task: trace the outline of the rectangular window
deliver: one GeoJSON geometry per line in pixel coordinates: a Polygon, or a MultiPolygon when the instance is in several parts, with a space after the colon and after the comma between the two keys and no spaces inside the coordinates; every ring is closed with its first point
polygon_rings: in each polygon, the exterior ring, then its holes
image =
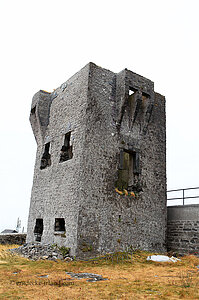
{"type": "Polygon", "coordinates": [[[139,167],[139,153],[134,151],[121,150],[120,153],[120,161],[118,173],[118,178],[117,187],[121,189],[121,190],[130,188],[131,187],[135,184],[135,177],[140,174],[139,167]]]}
{"type": "Polygon", "coordinates": [[[60,164],[62,162],[68,161],[66,160],[72,159],[73,155],[72,151],[71,138],[71,132],[70,132],[66,134],[65,133],[63,145],[61,149],[60,156],[60,162],[59,160],[60,164]]]}
{"type": "Polygon", "coordinates": [[[41,241],[41,237],[43,232],[43,219],[39,218],[35,220],[37,221],[36,222],[34,230],[35,240],[36,241],[40,242],[41,241]]]}
{"type": "Polygon", "coordinates": [[[50,142],[45,144],[44,152],[41,159],[40,169],[45,169],[47,167],[51,165],[51,161],[50,146],[50,142]]]}
{"type": "Polygon", "coordinates": [[[54,230],[57,231],[64,231],[65,233],[65,222],[64,218],[55,218],[55,223],[54,230]]]}

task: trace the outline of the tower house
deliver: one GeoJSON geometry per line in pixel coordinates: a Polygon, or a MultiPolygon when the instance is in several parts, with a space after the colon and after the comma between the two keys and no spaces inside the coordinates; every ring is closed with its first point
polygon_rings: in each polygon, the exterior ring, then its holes
{"type": "Polygon", "coordinates": [[[165,250],[166,215],[166,150],[165,119],[165,98],[154,91],[154,85],[152,81],[126,69],[119,73],[115,73],[97,66],[90,62],[82,69],[59,87],[52,94],[41,90],[34,95],[31,108],[30,120],[37,145],[37,150],[28,223],[27,242],[55,243],[61,246],[70,247],[72,255],[79,257],[95,256],[103,253],[126,249],[130,247],[156,251],[165,250]]]}

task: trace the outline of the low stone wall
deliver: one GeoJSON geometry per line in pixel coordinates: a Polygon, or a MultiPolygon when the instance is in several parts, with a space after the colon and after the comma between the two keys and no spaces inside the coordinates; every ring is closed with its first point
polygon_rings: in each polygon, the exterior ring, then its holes
{"type": "Polygon", "coordinates": [[[26,241],[26,234],[24,233],[25,234],[17,233],[12,233],[10,234],[0,234],[0,244],[17,244],[21,245],[25,243],[26,241]]]}
{"type": "Polygon", "coordinates": [[[168,251],[172,251],[176,252],[180,254],[194,254],[199,255],[199,205],[187,205],[183,206],[172,206],[167,208],[167,219],[168,217],[167,224],[167,247],[168,251]]]}

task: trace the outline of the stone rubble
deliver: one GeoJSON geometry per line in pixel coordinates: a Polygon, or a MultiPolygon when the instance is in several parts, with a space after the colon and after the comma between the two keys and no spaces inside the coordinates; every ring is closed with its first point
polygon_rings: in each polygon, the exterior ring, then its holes
{"type": "Polygon", "coordinates": [[[39,260],[39,259],[56,261],[58,259],[64,260],[67,262],[69,262],[73,260],[73,259],[69,254],[65,255],[64,255],[57,245],[48,244],[34,243],[27,243],[17,248],[11,249],[10,250],[11,252],[16,253],[24,257],[36,261],[34,260],[39,260]]]}
{"type": "MultiPolygon", "coordinates": [[[[29,243],[21,246],[17,248],[9,249],[10,252],[16,253],[24,257],[35,261],[40,259],[56,261],[59,259],[69,262],[73,260],[73,258],[68,254],[63,256],[58,246],[56,245],[47,244],[35,243],[29,243]]],[[[86,278],[88,282],[92,282],[108,280],[107,278],[103,278],[103,276],[98,274],[88,273],[80,273],[66,272],[66,274],[71,276],[71,278],[77,279],[81,279],[86,278]]],[[[40,275],[39,278],[48,278],[48,275],[40,275]]],[[[19,272],[15,272],[12,274],[16,274],[19,272]]]]}

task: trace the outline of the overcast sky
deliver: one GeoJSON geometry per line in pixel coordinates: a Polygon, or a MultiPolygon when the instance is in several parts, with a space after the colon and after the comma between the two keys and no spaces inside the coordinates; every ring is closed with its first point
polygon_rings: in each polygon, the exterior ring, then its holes
{"type": "Polygon", "coordinates": [[[125,67],[155,82],[155,91],[166,96],[167,104],[167,175],[168,189],[199,186],[199,98],[198,94],[199,80],[199,0],[193,0],[105,0],[71,0],[0,0],[0,76],[1,88],[0,97],[1,101],[0,120],[0,231],[6,228],[15,228],[18,216],[22,221],[22,226],[26,227],[31,191],[36,150],[36,143],[29,122],[29,115],[32,96],[41,89],[51,92],[78,71],[90,61],[95,63],[114,72],[121,72],[125,67]]]}

